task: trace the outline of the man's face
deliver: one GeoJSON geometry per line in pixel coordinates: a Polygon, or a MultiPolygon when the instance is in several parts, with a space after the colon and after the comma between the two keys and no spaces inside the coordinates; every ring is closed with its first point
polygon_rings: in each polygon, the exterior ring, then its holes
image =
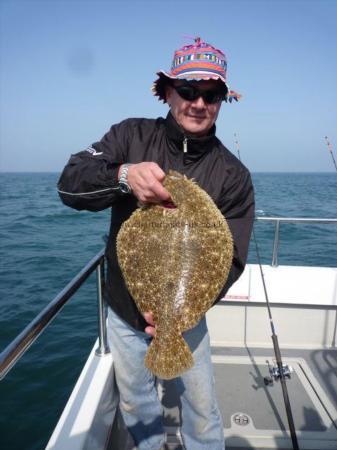
{"type": "MultiPolygon", "coordinates": [[[[217,119],[219,111],[221,107],[221,99],[215,103],[208,103],[200,96],[194,100],[186,100],[182,98],[174,88],[173,86],[168,85],[166,89],[166,96],[167,102],[170,106],[172,114],[179,125],[184,129],[187,134],[193,135],[198,137],[206,135],[217,119]]],[[[182,86],[187,84],[196,87],[200,92],[211,91],[220,92],[219,84],[216,80],[194,81],[188,82],[181,80],[174,80],[174,86],[177,87],[182,86]]]]}

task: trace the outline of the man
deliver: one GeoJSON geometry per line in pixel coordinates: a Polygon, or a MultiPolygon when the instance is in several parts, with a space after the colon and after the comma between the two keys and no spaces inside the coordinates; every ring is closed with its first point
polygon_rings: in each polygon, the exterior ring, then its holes
{"type": "MultiPolygon", "coordinates": [[[[171,72],[160,71],[153,87],[154,94],[169,105],[170,109],[166,119],[128,119],[111,127],[110,131],[98,142],[71,157],[61,176],[58,186],[60,196],[65,204],[74,208],[98,211],[111,206],[111,226],[106,252],[108,263],[108,277],[105,296],[109,306],[108,319],[108,338],[114,360],[116,380],[120,393],[120,411],[138,449],[159,450],[165,442],[162,421],[162,408],[158,398],[153,375],[145,368],[143,359],[155,329],[151,313],[141,315],[126,288],[116,257],[116,237],[121,225],[137,207],[137,202],[148,203],[158,203],[170,200],[170,196],[162,184],[168,169],[174,169],[193,179],[209,193],[227,220],[234,239],[234,259],[227,282],[216,301],[220,299],[243,271],[247,256],[248,246],[254,215],[254,195],[249,171],[222,144],[215,135],[215,123],[223,101],[238,100],[239,95],[229,90],[226,80],[226,59],[223,53],[196,37],[194,44],[175,51],[171,72]]],[[[222,419],[216,402],[208,332],[206,322],[203,318],[196,327],[183,334],[192,351],[195,363],[193,367],[176,380],[181,396],[181,433],[185,448],[189,450],[224,450],[224,440],[222,419]]]]}

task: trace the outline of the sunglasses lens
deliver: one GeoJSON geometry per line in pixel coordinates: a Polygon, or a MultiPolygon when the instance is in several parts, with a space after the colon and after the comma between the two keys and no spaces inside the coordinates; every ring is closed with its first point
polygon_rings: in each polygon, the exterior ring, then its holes
{"type": "Polygon", "coordinates": [[[187,86],[183,85],[183,86],[174,87],[177,92],[184,100],[191,101],[195,100],[199,96],[199,92],[192,86],[187,86]]]}
{"type": "Polygon", "coordinates": [[[223,100],[223,96],[217,91],[205,91],[202,96],[206,103],[207,102],[209,104],[213,104],[223,100]]]}

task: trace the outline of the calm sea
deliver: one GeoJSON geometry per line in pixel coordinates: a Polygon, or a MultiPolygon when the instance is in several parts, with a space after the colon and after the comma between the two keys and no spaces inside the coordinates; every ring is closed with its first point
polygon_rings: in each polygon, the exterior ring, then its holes
{"type": "MultiPolygon", "coordinates": [[[[47,304],[104,245],[103,236],[108,232],[109,210],[98,213],[78,212],[62,205],[55,190],[58,174],[50,173],[0,174],[0,224],[0,262],[0,351],[4,348],[47,304]]],[[[62,411],[97,335],[95,275],[76,294],[34,345],[0,384],[0,450],[39,450],[44,448],[62,411]]],[[[337,218],[337,173],[259,173],[253,175],[256,195],[258,216],[277,216],[337,218]]],[[[280,264],[319,265],[337,268],[337,225],[302,225],[286,224],[281,227],[280,264]]],[[[257,222],[256,233],[263,264],[271,262],[274,225],[257,222]]],[[[256,262],[254,246],[250,245],[249,262],[256,262]]]]}

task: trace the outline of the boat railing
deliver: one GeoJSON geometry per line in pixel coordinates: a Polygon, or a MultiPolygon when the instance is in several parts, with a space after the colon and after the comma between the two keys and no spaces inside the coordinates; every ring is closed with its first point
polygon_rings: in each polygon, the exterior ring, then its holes
{"type": "Polygon", "coordinates": [[[91,274],[96,270],[98,307],[98,314],[99,344],[96,350],[96,354],[101,356],[109,353],[106,337],[105,314],[103,300],[103,292],[105,280],[104,271],[104,249],[102,249],[59,293],[24,329],[4,350],[0,355],[0,380],[2,380],[15,364],[24,354],[70,299],[91,274]]]}
{"type": "Polygon", "coordinates": [[[309,218],[279,217],[266,217],[260,216],[262,217],[256,217],[256,221],[263,221],[274,222],[275,226],[272,257],[271,267],[278,267],[278,254],[280,238],[280,227],[281,223],[297,223],[323,224],[332,223],[337,224],[337,218],[309,218]]]}
{"type": "MultiPolygon", "coordinates": [[[[98,347],[96,350],[96,355],[103,356],[109,353],[106,335],[105,306],[103,298],[103,294],[105,282],[104,253],[104,249],[102,249],[65,287],[26,327],[0,354],[0,380],[2,380],[15,364],[24,354],[65,305],[73,295],[96,269],[98,308],[98,347]]],[[[256,221],[268,221],[275,222],[275,230],[273,247],[272,266],[277,266],[278,262],[279,234],[281,223],[337,223],[337,219],[296,218],[264,217],[256,217],[256,221]]]]}

